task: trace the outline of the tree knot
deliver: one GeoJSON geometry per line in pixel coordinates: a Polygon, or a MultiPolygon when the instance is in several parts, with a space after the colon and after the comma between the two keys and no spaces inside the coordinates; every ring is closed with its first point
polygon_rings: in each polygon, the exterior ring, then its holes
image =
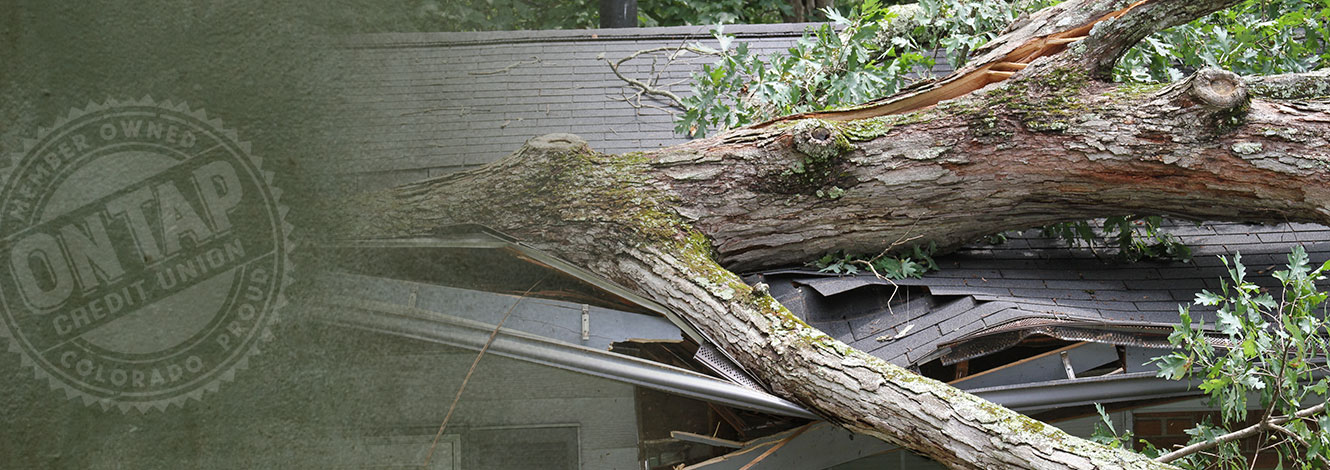
{"type": "Polygon", "coordinates": [[[829,160],[846,150],[849,145],[847,140],[828,122],[817,120],[805,120],[798,123],[793,130],[794,147],[800,152],[815,159],[824,161],[829,160]]]}
{"type": "Polygon", "coordinates": [[[1247,86],[1240,76],[1231,72],[1214,68],[1207,68],[1196,73],[1192,80],[1191,95],[1199,102],[1208,107],[1225,110],[1240,107],[1246,104],[1248,97],[1247,86]]]}
{"type": "Polygon", "coordinates": [[[531,138],[525,143],[525,147],[540,151],[551,151],[555,152],[576,151],[589,148],[589,144],[582,138],[574,134],[566,133],[552,133],[531,138]]]}

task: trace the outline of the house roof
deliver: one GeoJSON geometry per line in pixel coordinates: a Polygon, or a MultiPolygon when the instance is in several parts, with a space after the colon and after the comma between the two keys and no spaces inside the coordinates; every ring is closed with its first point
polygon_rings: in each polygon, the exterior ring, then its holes
{"type": "MultiPolygon", "coordinates": [[[[528,138],[549,133],[575,133],[600,152],[617,153],[651,149],[676,144],[687,140],[673,132],[672,115],[657,107],[665,103],[646,99],[646,107],[636,108],[622,99],[634,92],[613,74],[607,63],[643,49],[678,46],[695,41],[716,44],[707,26],[623,29],[619,30],[533,31],[489,33],[417,33],[361,35],[342,39],[339,59],[347,68],[343,107],[355,111],[339,114],[355,117],[336,124],[335,132],[356,157],[338,171],[357,174],[363,184],[378,186],[401,183],[494,161],[518,149],[528,138]]],[[[808,24],[734,26],[727,29],[760,53],[786,49],[800,36],[808,24]]],[[[686,81],[668,88],[686,95],[689,75],[712,57],[677,63],[659,70],[662,83],[686,81]]],[[[656,65],[648,58],[640,58],[621,66],[622,73],[645,78],[656,65]]]]}
{"type": "MultiPolygon", "coordinates": [[[[709,25],[653,28],[459,33],[402,33],[359,35],[338,39],[337,64],[344,69],[342,101],[344,121],[333,122],[330,134],[352,159],[329,165],[358,188],[371,189],[395,185],[491,162],[517,150],[528,138],[549,133],[573,133],[585,139],[595,150],[612,154],[648,150],[681,143],[688,139],[674,132],[673,115],[663,107],[668,103],[647,96],[638,107],[626,101],[635,91],[613,75],[607,61],[620,59],[640,50],[698,42],[719,48],[709,25]]],[[[690,95],[688,78],[714,57],[696,57],[667,64],[660,56],[641,56],[619,67],[625,75],[643,80],[658,74],[660,86],[682,96],[690,95]]],[[[807,28],[818,24],[727,25],[724,31],[747,43],[752,54],[763,55],[791,48],[807,28]]],[[[950,70],[943,60],[934,73],[945,75],[950,70]]]]}
{"type": "MultiPolygon", "coordinates": [[[[1218,256],[1241,252],[1251,280],[1268,289],[1278,288],[1270,273],[1285,266],[1290,247],[1302,243],[1315,263],[1330,258],[1330,228],[1311,224],[1252,225],[1233,223],[1208,223],[1203,225],[1177,224],[1167,228],[1192,248],[1194,257],[1190,263],[1145,261],[1128,264],[1098,257],[1087,249],[1067,249],[1062,243],[1032,230],[1012,237],[998,246],[972,246],[936,260],[941,269],[922,278],[888,281],[867,274],[836,276],[805,268],[764,272],[750,276],[750,281],[769,283],[772,295],[812,325],[849,344],[895,364],[915,367],[941,357],[945,364],[1000,350],[1027,334],[1062,335],[1065,340],[1102,342],[1152,348],[1167,347],[1164,339],[1178,320],[1178,305],[1189,305],[1201,289],[1217,290],[1226,270],[1218,256]],[[992,340],[978,350],[959,350],[959,346],[976,339],[992,340]]],[[[1193,316],[1213,325],[1213,309],[1192,306],[1193,316]]]]}
{"type": "MultiPolygon", "coordinates": [[[[1304,242],[1315,262],[1330,257],[1330,228],[1306,224],[1256,225],[1211,222],[1203,225],[1179,224],[1171,229],[1193,248],[1193,263],[1114,263],[1031,232],[1013,236],[999,246],[971,246],[937,260],[943,269],[926,277],[888,282],[868,275],[836,276],[802,268],[750,274],[748,281],[769,283],[773,295],[806,321],[845,342],[890,362],[916,368],[931,361],[951,363],[998,352],[1029,337],[1054,337],[1071,342],[1128,345],[1122,374],[1095,380],[1130,382],[1140,392],[1152,386],[1142,359],[1161,346],[1181,304],[1189,304],[1200,289],[1216,289],[1225,269],[1215,256],[1240,251],[1255,280],[1273,288],[1268,272],[1281,266],[1290,246],[1304,242]]],[[[610,30],[362,35],[340,39],[339,61],[346,69],[344,101],[346,121],[334,123],[332,130],[355,160],[333,168],[359,190],[385,187],[481,165],[511,153],[530,137],[553,132],[577,133],[598,151],[620,153],[677,144],[686,140],[673,132],[672,116],[648,98],[638,108],[623,99],[634,92],[612,74],[606,62],[644,49],[675,46],[694,41],[715,44],[707,26],[610,30]]],[[[760,55],[789,48],[809,25],[729,26],[725,29],[760,55]]],[[[663,83],[685,79],[711,58],[665,64],[641,58],[621,69],[630,76],[660,75],[663,83]]],[[[996,385],[992,377],[969,386],[1029,398],[1030,383],[996,385]]],[[[612,307],[631,309],[645,304],[611,291],[612,307]]],[[[687,84],[681,81],[668,88],[687,95],[687,84]]],[[[1197,308],[1196,315],[1213,324],[1213,314],[1197,308]]],[[[706,348],[706,339],[692,338],[706,348]]]]}

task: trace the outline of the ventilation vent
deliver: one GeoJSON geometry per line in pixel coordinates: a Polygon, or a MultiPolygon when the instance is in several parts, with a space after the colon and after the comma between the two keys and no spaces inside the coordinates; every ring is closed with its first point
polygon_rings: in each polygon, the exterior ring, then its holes
{"type": "Polygon", "coordinates": [[[766,392],[764,388],[736,365],[718,349],[709,344],[700,344],[694,358],[715,372],[737,384],[751,389],[755,391],[766,392]]]}

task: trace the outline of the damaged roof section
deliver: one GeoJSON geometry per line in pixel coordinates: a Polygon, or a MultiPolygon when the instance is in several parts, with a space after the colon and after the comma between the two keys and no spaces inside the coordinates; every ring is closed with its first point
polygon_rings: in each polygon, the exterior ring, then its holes
{"type": "MultiPolygon", "coordinates": [[[[1061,242],[1032,231],[1009,237],[1006,243],[994,246],[973,246],[935,260],[942,269],[921,279],[887,280],[868,275],[839,276],[808,269],[779,270],[749,275],[750,282],[767,282],[772,295],[805,321],[842,341],[878,357],[968,389],[1035,382],[1049,377],[1035,361],[1058,365],[1055,377],[1064,380],[1093,376],[1154,371],[1143,363],[1170,347],[1167,338],[1178,321],[1178,306],[1191,306],[1194,318],[1212,326],[1215,322],[1214,309],[1190,305],[1202,289],[1218,291],[1228,272],[1219,257],[1241,252],[1249,279],[1277,294],[1279,285],[1269,274],[1285,267],[1290,248],[1301,243],[1316,263],[1330,258],[1330,228],[1309,224],[1252,225],[1233,223],[1175,224],[1167,229],[1192,248],[1194,257],[1190,263],[1147,261],[1127,264],[1084,249],[1067,249],[1061,242]],[[1094,349],[1086,344],[1107,345],[1117,358],[1092,364],[1075,363],[1094,349]],[[969,376],[1015,365],[1023,372],[1002,379],[962,380],[969,376]]],[[[1226,347],[1226,338],[1212,334],[1215,346],[1226,347]]],[[[1093,362],[1106,355],[1101,351],[1083,360],[1093,362]]]]}
{"type": "MultiPolygon", "coordinates": [[[[1083,342],[1165,349],[1171,347],[1167,337],[1174,329],[1170,326],[1128,322],[1092,321],[1038,317],[1030,317],[1013,321],[979,331],[947,343],[939,344],[934,354],[925,357],[921,363],[937,357],[943,365],[951,365],[964,361],[993,354],[1013,347],[1033,336],[1040,335],[1064,341],[1083,342]]],[[[1227,339],[1215,337],[1216,346],[1231,347],[1227,339]]]]}
{"type": "MultiPolygon", "coordinates": [[[[388,317],[417,314],[433,320],[445,319],[493,325],[567,345],[603,351],[637,342],[634,350],[658,353],[644,356],[652,361],[714,376],[720,382],[744,389],[759,402],[772,398],[786,406],[785,415],[812,417],[802,408],[775,398],[691,323],[661,305],[564,260],[479,225],[460,225],[444,228],[431,237],[404,239],[378,239],[338,242],[321,246],[334,268],[318,279],[327,292],[342,292],[372,307],[353,305],[362,315],[347,318],[388,317]],[[687,359],[678,362],[667,360],[671,354],[686,354],[687,359]]],[[[410,327],[394,333],[448,342],[434,337],[427,322],[408,323],[410,327]]]]}

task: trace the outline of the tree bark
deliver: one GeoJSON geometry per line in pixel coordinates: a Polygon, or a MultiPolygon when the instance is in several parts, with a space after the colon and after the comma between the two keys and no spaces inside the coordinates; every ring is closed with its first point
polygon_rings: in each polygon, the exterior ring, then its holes
{"type": "Polygon", "coordinates": [[[799,23],[818,20],[824,17],[820,12],[822,9],[835,6],[834,0],[788,0],[788,3],[791,7],[791,14],[785,17],[786,22],[790,22],[799,23]]]}
{"type": "Polygon", "coordinates": [[[898,239],[915,238],[947,249],[995,232],[1113,214],[1156,213],[1200,219],[1330,222],[1330,103],[1308,99],[1330,89],[1326,73],[1247,81],[1224,71],[1207,71],[1166,87],[1117,86],[1096,80],[1117,55],[1147,32],[1200,16],[1233,1],[1150,0],[1134,3],[1073,0],[1039,13],[984,49],[973,64],[931,87],[845,111],[794,116],[657,151],[614,156],[597,153],[574,135],[549,135],[531,139],[519,152],[491,165],[345,201],[345,238],[425,237],[453,224],[483,224],[567,259],[660,302],[687,319],[774,391],[845,427],[909,448],[952,468],[1170,468],[1131,452],[1096,445],[858,351],[804,324],[765,292],[752,290],[733,272],[799,263],[833,250],[874,253],[898,239]]]}

